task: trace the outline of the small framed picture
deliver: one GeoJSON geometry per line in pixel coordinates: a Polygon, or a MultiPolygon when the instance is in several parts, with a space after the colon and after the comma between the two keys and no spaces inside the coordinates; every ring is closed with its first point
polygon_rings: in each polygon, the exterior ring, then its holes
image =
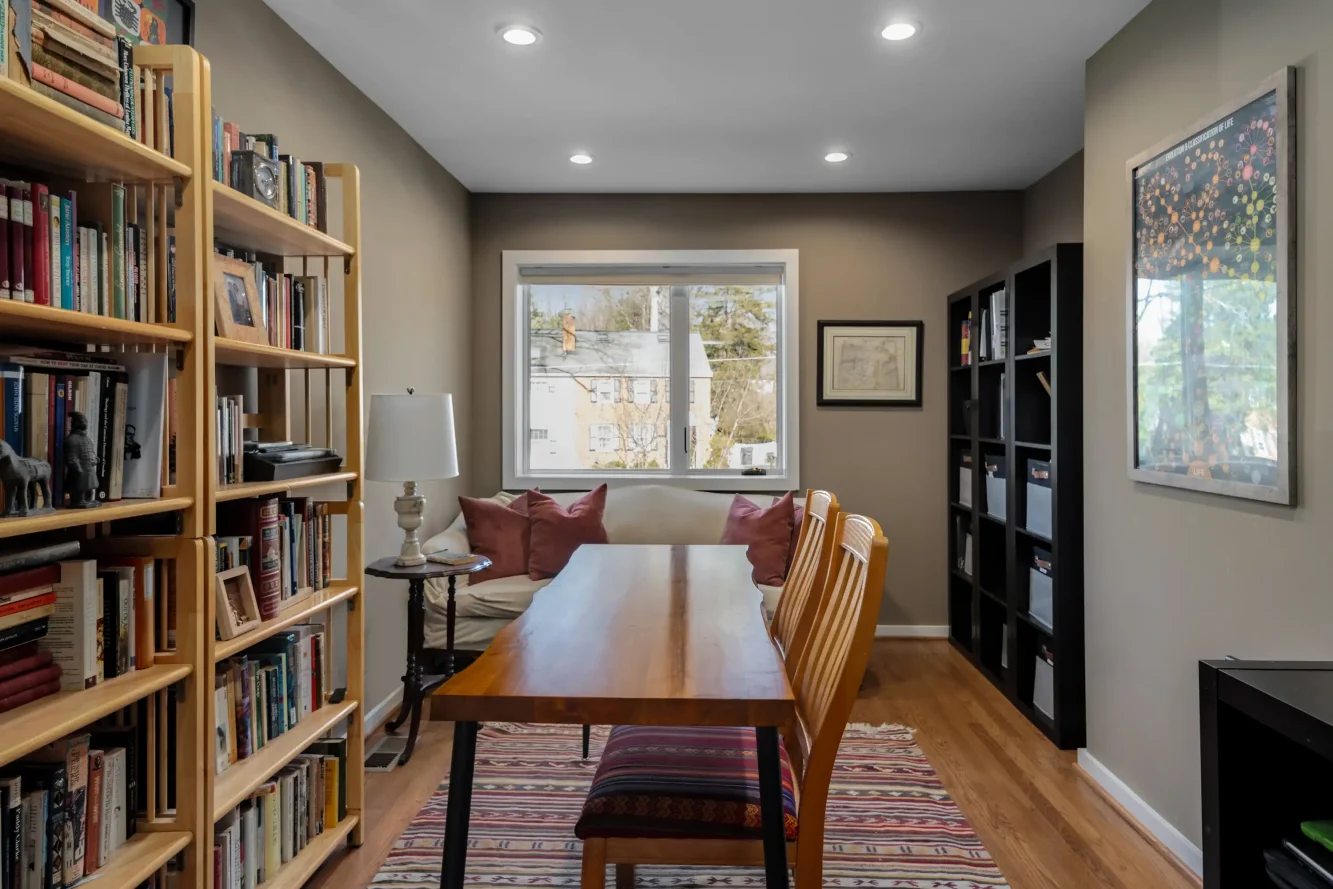
{"type": "Polygon", "coordinates": [[[250,264],[214,253],[215,318],[218,335],[224,338],[259,344],[268,344],[268,337],[264,326],[253,268],[250,264]]]}
{"type": "Polygon", "coordinates": [[[219,635],[222,641],[230,640],[257,627],[261,620],[248,566],[242,566],[215,574],[216,621],[219,635]]]}
{"type": "Polygon", "coordinates": [[[821,406],[889,407],[918,407],[922,405],[923,344],[924,323],[920,321],[818,321],[817,404],[821,406]]]}

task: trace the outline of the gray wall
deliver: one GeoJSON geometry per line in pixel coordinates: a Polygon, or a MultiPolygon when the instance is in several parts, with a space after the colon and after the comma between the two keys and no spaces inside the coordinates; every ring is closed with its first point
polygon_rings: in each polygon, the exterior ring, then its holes
{"type": "Polygon", "coordinates": [[[1323,457],[1333,442],[1333,400],[1327,344],[1333,336],[1333,306],[1325,307],[1333,260],[1326,241],[1333,226],[1333,155],[1324,142],[1333,126],[1333,4],[1303,0],[1157,0],[1088,62],[1086,84],[1086,358],[1086,602],[1089,751],[1196,844],[1201,842],[1197,660],[1230,655],[1287,659],[1333,659],[1333,611],[1328,552],[1333,523],[1333,469],[1323,457]],[[1249,91],[1286,64],[1300,66],[1298,113],[1299,349],[1299,509],[1278,508],[1130,483],[1126,475],[1126,261],[1131,213],[1125,164],[1129,158],[1249,91]]]}
{"type": "Polygon", "coordinates": [[[846,509],[865,512],[881,522],[892,545],[881,624],[945,625],[946,471],[945,349],[946,295],[1016,259],[1021,253],[1021,197],[1020,193],[778,196],[627,196],[473,195],[473,412],[474,494],[491,494],[501,485],[501,252],[506,249],[709,249],[798,248],[801,253],[801,485],[833,489],[846,509]],[[816,322],[820,319],[922,319],[925,323],[924,407],[920,409],[816,409],[815,400],[816,322]]]}
{"type": "Polygon", "coordinates": [[[1024,192],[1023,209],[1023,252],[1028,255],[1057,243],[1082,241],[1084,230],[1084,152],[1080,151],[1032,185],[1024,192]]]}
{"type": "MultiPolygon", "coordinates": [[[[391,119],[344,78],[260,0],[201,0],[197,7],[196,46],[211,62],[213,103],[218,114],[249,132],[278,134],[282,150],[303,158],[356,163],[361,171],[363,252],[363,385],[367,410],[372,392],[401,391],[405,387],[454,393],[456,413],[466,420],[470,410],[470,392],[466,383],[470,353],[468,193],[391,119]]],[[[368,578],[366,701],[369,708],[390,694],[401,681],[406,633],[406,591],[404,584],[368,578]]],[[[397,552],[402,539],[391,504],[399,489],[383,482],[365,484],[366,561],[397,552]]],[[[460,440],[461,479],[423,484],[429,508],[423,531],[427,536],[442,530],[457,511],[456,494],[467,489],[469,440],[460,440]]],[[[323,404],[319,381],[313,401],[323,404]]],[[[293,390],[302,392],[294,374],[293,390]]],[[[334,438],[342,438],[340,421],[334,438]]],[[[313,427],[323,428],[317,414],[313,427]]]]}

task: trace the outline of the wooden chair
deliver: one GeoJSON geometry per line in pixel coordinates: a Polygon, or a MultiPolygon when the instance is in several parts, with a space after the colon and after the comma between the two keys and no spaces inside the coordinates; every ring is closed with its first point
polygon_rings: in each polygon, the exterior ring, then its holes
{"type": "MultiPolygon", "coordinates": [[[[763,866],[763,853],[754,733],[750,728],[719,729],[618,726],[612,731],[575,833],[583,840],[582,889],[604,889],[607,862],[615,863],[617,889],[633,886],[635,864],[763,866]]],[[[834,761],[870,653],[882,594],[889,545],[877,523],[861,515],[839,514],[832,533],[833,551],[809,634],[794,672],[798,723],[792,733],[805,768],[794,769],[784,747],[782,765],[790,859],[796,872],[796,889],[821,889],[825,810],[834,761]]]]}
{"type": "Polygon", "coordinates": [[[812,489],[807,491],[804,520],[788,574],[770,626],[771,633],[789,667],[789,676],[798,660],[815,618],[816,605],[833,551],[834,537],[832,530],[840,510],[837,498],[830,492],[812,489]]]}

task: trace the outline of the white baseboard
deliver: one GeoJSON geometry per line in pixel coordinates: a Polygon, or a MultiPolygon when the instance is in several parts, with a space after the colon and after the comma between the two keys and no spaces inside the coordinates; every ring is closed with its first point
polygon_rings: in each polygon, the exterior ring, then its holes
{"type": "MultiPolygon", "coordinates": [[[[403,689],[399,687],[374,707],[365,710],[363,720],[363,730],[366,737],[377,730],[392,714],[403,699],[403,689]]],[[[429,699],[424,704],[429,708],[429,699]]]]}
{"type": "Polygon", "coordinates": [[[1098,760],[1085,748],[1079,748],[1077,756],[1078,764],[1108,795],[1122,806],[1148,832],[1196,874],[1202,876],[1202,850],[1146,803],[1142,798],[1098,760]]]}
{"type": "Polygon", "coordinates": [[[945,625],[877,625],[875,638],[947,638],[949,633],[949,627],[945,625]]]}

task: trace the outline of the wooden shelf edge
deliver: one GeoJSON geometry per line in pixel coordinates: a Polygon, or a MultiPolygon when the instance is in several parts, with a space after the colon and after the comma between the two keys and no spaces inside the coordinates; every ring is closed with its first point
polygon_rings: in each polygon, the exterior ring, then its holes
{"type": "Polygon", "coordinates": [[[252,246],[259,252],[292,256],[351,256],[355,252],[351,246],[332,236],[303,224],[291,217],[222,183],[212,181],[215,224],[221,240],[228,242],[227,232],[235,239],[239,231],[249,242],[235,246],[252,246]]]}
{"type": "Polygon", "coordinates": [[[263,884],[264,889],[299,889],[322,865],[350,833],[359,820],[359,816],[349,813],[342,821],[308,842],[305,848],[282,867],[263,884]]]}
{"type": "Polygon", "coordinates": [[[189,845],[193,835],[187,831],[139,831],[109,858],[108,863],[90,876],[106,887],[136,887],[161,868],[174,856],[189,845]]]}
{"type": "Polygon", "coordinates": [[[156,500],[141,500],[129,499],[113,502],[94,509],[62,509],[47,513],[24,517],[0,518],[0,539],[55,530],[97,524],[122,519],[187,509],[194,504],[193,497],[169,497],[156,500]]]}
{"type": "Polygon", "coordinates": [[[264,495],[285,493],[296,490],[343,482],[354,481],[357,477],[356,472],[339,472],[272,482],[246,482],[218,487],[215,497],[216,501],[222,502],[264,495]]]}
{"type": "Polygon", "coordinates": [[[0,764],[9,763],[96,720],[166,687],[190,674],[192,668],[187,663],[146,667],[125,676],[105,681],[91,689],[58,693],[30,703],[0,715],[0,764]]]}
{"type": "Polygon", "coordinates": [[[213,822],[218,820],[298,755],[334,724],[357,710],[359,703],[353,700],[337,704],[326,704],[279,737],[269,742],[252,756],[234,763],[225,771],[215,776],[213,822]]]}
{"type": "Polygon", "coordinates": [[[218,365],[278,369],[351,369],[356,367],[356,360],[344,356],[323,354],[215,337],[215,360],[218,365]]]}
{"type": "Polygon", "coordinates": [[[233,639],[215,642],[214,663],[228,658],[261,641],[293,625],[305,622],[308,618],[354,596],[358,591],[358,586],[342,583],[332,584],[327,588],[313,594],[299,604],[286,611],[281,612],[278,618],[261,623],[257,628],[233,639]]]}
{"type": "Polygon", "coordinates": [[[194,338],[190,331],[165,324],[151,324],[98,315],[57,307],[5,300],[0,302],[0,323],[8,334],[29,334],[40,337],[60,339],[65,342],[79,342],[97,345],[106,344],[165,344],[188,343],[194,338]]]}

